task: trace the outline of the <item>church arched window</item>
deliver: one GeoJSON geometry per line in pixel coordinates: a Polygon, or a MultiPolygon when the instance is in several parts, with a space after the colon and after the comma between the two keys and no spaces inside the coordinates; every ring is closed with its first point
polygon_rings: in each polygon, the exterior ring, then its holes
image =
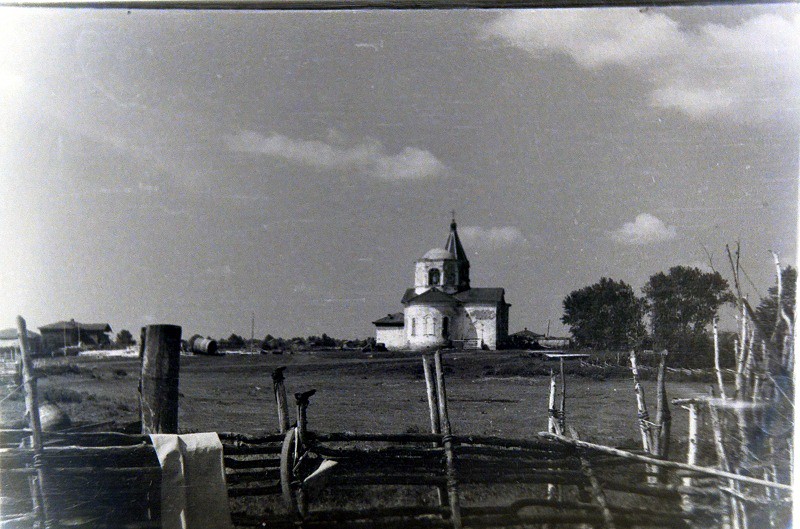
{"type": "Polygon", "coordinates": [[[440,280],[441,274],[439,269],[435,268],[434,268],[430,270],[428,275],[429,285],[438,285],[440,284],[440,280]]]}
{"type": "Polygon", "coordinates": [[[425,336],[431,336],[435,335],[435,319],[431,316],[426,316],[423,321],[423,332],[425,336]]]}
{"type": "Polygon", "coordinates": [[[416,336],[416,320],[415,318],[411,318],[411,336],[416,336]]]}
{"type": "Polygon", "coordinates": [[[448,317],[444,317],[442,323],[442,335],[444,338],[448,338],[449,334],[449,319],[448,317]]]}

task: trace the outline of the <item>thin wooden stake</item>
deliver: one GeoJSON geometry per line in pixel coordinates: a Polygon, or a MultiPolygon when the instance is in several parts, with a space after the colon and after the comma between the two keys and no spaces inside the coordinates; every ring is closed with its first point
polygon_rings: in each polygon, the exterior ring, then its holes
{"type": "Polygon", "coordinates": [[[715,313],[712,323],[712,327],[714,350],[715,371],[720,395],[723,400],[727,400],[720,362],[720,353],[718,333],[718,318],[715,313]]]}
{"type": "Polygon", "coordinates": [[[436,383],[431,369],[428,357],[423,355],[422,361],[425,379],[426,383],[427,397],[429,408],[430,421],[431,429],[431,433],[436,434],[441,434],[440,418],[439,415],[436,383]]]}
{"type": "Polygon", "coordinates": [[[450,503],[451,517],[452,524],[454,529],[462,529],[462,522],[460,504],[455,468],[455,460],[451,427],[447,407],[446,389],[441,357],[441,351],[437,350],[434,357],[437,383],[439,412],[442,427],[443,441],[446,457],[446,468],[448,491],[448,495],[450,503]]]}
{"type": "MultiPolygon", "coordinates": [[[[715,447],[718,459],[718,465],[723,472],[730,473],[730,466],[727,457],[723,439],[722,426],[717,408],[710,402],[708,406],[710,416],[715,447]]],[[[729,496],[730,512],[730,521],[732,529],[739,529],[741,526],[739,512],[739,503],[735,496],[729,496]]],[[[738,483],[729,478],[729,484],[730,488],[738,492],[738,483]]]]}
{"type": "MultiPolygon", "coordinates": [[[[589,481],[593,498],[600,508],[603,516],[603,523],[602,527],[606,529],[615,529],[616,527],[612,516],[603,490],[587,458],[582,453],[579,457],[582,471],[589,481]]],[[[573,440],[579,440],[578,434],[574,427],[569,426],[570,435],[573,440]]]]}
{"type": "Polygon", "coordinates": [[[288,405],[283,373],[286,368],[287,367],[283,366],[275,369],[272,374],[273,386],[273,390],[276,401],[278,417],[279,432],[284,435],[289,428],[288,405]]]}
{"type": "Polygon", "coordinates": [[[669,454],[671,431],[671,414],[666,392],[666,363],[667,351],[662,351],[660,359],[657,378],[657,411],[656,420],[658,436],[656,440],[656,453],[661,457],[668,458],[669,454]]]}
{"type": "Polygon", "coordinates": [[[47,478],[45,469],[43,465],[42,431],[40,418],[37,387],[29,347],[26,323],[23,317],[18,315],[17,320],[18,337],[21,356],[22,374],[25,391],[25,403],[31,431],[31,446],[33,450],[33,465],[36,471],[36,485],[31,487],[34,494],[34,505],[39,505],[38,514],[41,525],[48,529],[55,523],[51,516],[47,494],[47,478]]]}
{"type": "Polygon", "coordinates": [[[641,436],[643,449],[645,452],[652,453],[651,434],[650,420],[646,405],[644,394],[640,383],[636,355],[633,349],[630,353],[630,359],[631,369],[634,381],[634,390],[636,395],[638,416],[641,436]]]}
{"type": "MultiPolygon", "coordinates": [[[[689,412],[688,427],[687,462],[688,465],[697,465],[698,443],[698,426],[699,420],[697,403],[690,402],[687,408],[689,412]]],[[[690,495],[682,495],[682,503],[684,510],[689,512],[693,511],[694,506],[690,495]]],[[[691,477],[684,477],[682,480],[684,486],[689,487],[693,487],[693,481],[691,477]]]]}
{"type": "Polygon", "coordinates": [[[625,459],[673,469],[686,470],[720,478],[725,478],[740,482],[769,487],[775,490],[782,490],[791,493],[793,489],[792,485],[779,483],[723,471],[714,468],[692,465],[674,461],[658,459],[629,452],[615,448],[582,441],[573,440],[563,436],[546,432],[539,432],[539,436],[558,441],[564,444],[584,449],[589,449],[599,452],[605,453],[625,459]]]}
{"type": "Polygon", "coordinates": [[[548,431],[552,433],[563,434],[563,433],[560,429],[560,422],[558,418],[559,414],[555,406],[556,394],[557,389],[556,376],[552,368],[550,371],[550,388],[548,406],[548,431]]]}
{"type": "MultiPolygon", "coordinates": [[[[548,432],[552,433],[561,434],[560,423],[558,419],[558,410],[555,408],[556,394],[557,389],[556,376],[552,368],[550,371],[550,387],[548,405],[548,432]]],[[[555,484],[547,484],[547,497],[548,501],[561,501],[560,487],[555,484]]]]}
{"type": "Polygon", "coordinates": [[[564,359],[560,357],[560,366],[561,388],[561,398],[559,414],[558,420],[559,424],[560,432],[563,434],[566,430],[566,411],[565,407],[566,403],[566,384],[564,366],[564,359]]]}
{"type": "MultiPolygon", "coordinates": [[[[429,406],[431,433],[436,434],[440,434],[441,430],[436,382],[427,356],[423,355],[423,369],[426,382],[427,397],[429,406]]],[[[447,488],[443,486],[437,486],[437,497],[439,505],[442,506],[449,503],[447,495],[447,488]]],[[[441,443],[434,441],[432,447],[439,447],[441,443]]]]}

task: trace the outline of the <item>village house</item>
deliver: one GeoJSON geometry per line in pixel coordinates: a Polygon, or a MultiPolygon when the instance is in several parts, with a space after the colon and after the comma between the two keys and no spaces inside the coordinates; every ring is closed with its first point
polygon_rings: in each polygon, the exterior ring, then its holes
{"type": "MultiPolygon", "coordinates": [[[[6,329],[0,330],[0,353],[8,353],[15,354],[19,349],[19,334],[17,328],[10,328],[6,329]]],[[[39,354],[42,348],[42,339],[40,335],[31,330],[27,330],[29,348],[32,355],[39,354]]]]}
{"type": "Polygon", "coordinates": [[[376,343],[382,343],[389,349],[422,350],[449,346],[472,349],[482,348],[494,350],[505,344],[508,336],[509,304],[505,301],[503,288],[471,288],[469,275],[470,265],[458,236],[456,223],[453,219],[444,248],[435,248],[424,254],[422,258],[415,262],[414,287],[407,289],[401,301],[404,306],[404,311],[390,314],[373,322],[376,329],[376,343]]]}
{"type": "Polygon", "coordinates": [[[90,347],[109,345],[111,340],[109,334],[113,331],[108,323],[80,323],[72,319],[68,321],[61,321],[40,327],[43,352],[50,353],[60,348],[83,345],[90,347]]]}

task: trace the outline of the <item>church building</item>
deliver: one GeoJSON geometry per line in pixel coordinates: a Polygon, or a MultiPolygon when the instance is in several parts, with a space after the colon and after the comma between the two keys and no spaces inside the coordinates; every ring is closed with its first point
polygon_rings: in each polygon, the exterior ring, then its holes
{"type": "Polygon", "coordinates": [[[402,312],[390,314],[373,322],[376,328],[376,343],[382,343],[390,350],[406,349],[411,350],[421,350],[451,346],[469,349],[496,349],[504,344],[508,336],[509,304],[505,301],[503,288],[470,288],[470,265],[458,236],[456,223],[454,218],[444,248],[433,248],[415,263],[414,287],[407,289],[401,301],[404,307],[402,312]]]}

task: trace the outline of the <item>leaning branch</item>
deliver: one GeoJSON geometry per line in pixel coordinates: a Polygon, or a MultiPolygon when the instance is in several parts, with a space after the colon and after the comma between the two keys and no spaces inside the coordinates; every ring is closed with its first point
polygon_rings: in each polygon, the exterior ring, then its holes
{"type": "Polygon", "coordinates": [[[721,478],[725,478],[785,491],[793,492],[793,486],[750,477],[706,467],[648,457],[614,448],[587,442],[574,440],[563,436],[546,432],[539,432],[539,436],[550,439],[581,449],[592,450],[613,455],[625,459],[633,460],[666,468],[686,470],[721,478]]]}

